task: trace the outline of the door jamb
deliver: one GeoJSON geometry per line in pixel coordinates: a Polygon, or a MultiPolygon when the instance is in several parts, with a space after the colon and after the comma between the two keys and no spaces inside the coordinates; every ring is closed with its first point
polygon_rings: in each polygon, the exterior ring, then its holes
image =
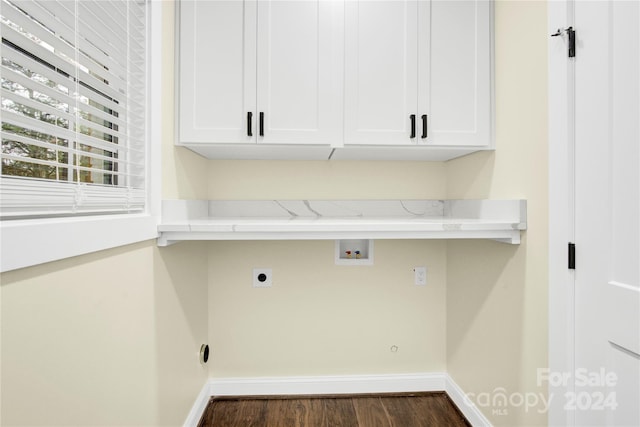
{"type": "MultiPolygon", "coordinates": [[[[548,283],[549,311],[548,352],[549,374],[569,373],[571,379],[575,370],[575,314],[574,271],[568,269],[568,242],[575,242],[574,220],[575,216],[575,164],[574,148],[575,140],[574,68],[575,58],[567,58],[567,45],[568,41],[565,31],[563,37],[549,37],[548,54],[549,192],[549,278],[548,283]]],[[[565,410],[566,394],[574,392],[573,382],[560,383],[548,382],[549,403],[548,422],[549,426],[575,426],[575,412],[565,410]]],[[[556,0],[547,2],[548,10],[548,35],[574,25],[573,0],[556,0]]],[[[579,269],[579,258],[576,265],[579,269]]]]}

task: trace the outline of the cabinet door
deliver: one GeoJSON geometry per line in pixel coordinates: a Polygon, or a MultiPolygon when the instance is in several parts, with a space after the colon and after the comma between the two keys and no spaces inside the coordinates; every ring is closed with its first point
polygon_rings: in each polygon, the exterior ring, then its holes
{"type": "Polygon", "coordinates": [[[282,0],[268,1],[258,1],[257,104],[259,129],[258,143],[332,144],[341,143],[342,136],[343,106],[343,46],[342,41],[343,7],[341,1],[311,0],[303,1],[282,0]]]}
{"type": "Polygon", "coordinates": [[[417,108],[417,51],[418,27],[417,0],[365,1],[347,0],[345,6],[345,144],[358,144],[410,145],[416,143],[417,137],[411,138],[411,115],[415,115],[416,134],[419,120],[417,108]]]}
{"type": "Polygon", "coordinates": [[[180,142],[185,143],[217,142],[222,143],[255,142],[256,54],[256,1],[210,0],[182,0],[180,4],[180,74],[179,78],[180,84],[180,142]],[[247,112],[253,112],[253,137],[248,135],[247,112]]]}
{"type": "Polygon", "coordinates": [[[427,139],[420,138],[420,142],[430,145],[481,146],[489,146],[491,141],[492,99],[491,61],[492,29],[492,2],[484,0],[468,0],[446,1],[437,0],[431,2],[430,17],[425,26],[421,21],[421,41],[429,37],[431,49],[428,66],[421,63],[419,81],[420,90],[419,105],[420,114],[427,114],[428,124],[427,139]]]}

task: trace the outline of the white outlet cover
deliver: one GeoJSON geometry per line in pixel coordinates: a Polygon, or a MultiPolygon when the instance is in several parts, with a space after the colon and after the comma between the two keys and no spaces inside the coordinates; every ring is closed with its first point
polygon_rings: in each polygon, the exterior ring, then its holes
{"type": "Polygon", "coordinates": [[[253,268],[253,287],[258,288],[265,288],[272,287],[272,278],[273,276],[272,269],[268,268],[253,268]],[[263,281],[260,280],[261,276],[262,275],[266,276],[263,281]]]}
{"type": "Polygon", "coordinates": [[[426,286],[427,282],[427,268],[425,267],[415,267],[414,270],[414,284],[418,286],[426,286]]]}

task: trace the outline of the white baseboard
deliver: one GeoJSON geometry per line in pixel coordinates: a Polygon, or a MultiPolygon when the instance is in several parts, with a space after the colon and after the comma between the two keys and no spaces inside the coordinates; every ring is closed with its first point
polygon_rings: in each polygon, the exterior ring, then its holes
{"type": "Polygon", "coordinates": [[[491,423],[489,421],[472,401],[466,397],[466,393],[461,389],[449,375],[447,375],[446,382],[446,386],[445,390],[448,395],[472,426],[477,427],[482,426],[491,427],[491,423]]]}
{"type": "Polygon", "coordinates": [[[467,419],[474,426],[492,426],[480,411],[472,402],[465,398],[465,394],[447,373],[417,373],[415,374],[338,376],[302,377],[223,378],[210,379],[203,387],[184,425],[186,427],[195,427],[199,421],[211,396],[257,396],[280,395],[327,395],[350,394],[390,393],[445,391],[467,419]]]}
{"type": "Polygon", "coordinates": [[[212,395],[211,390],[211,380],[208,380],[203,386],[201,390],[196,399],[196,400],[189,413],[184,424],[184,427],[197,427],[198,424],[205,410],[212,395]]]}
{"type": "Polygon", "coordinates": [[[214,379],[210,380],[213,395],[218,396],[274,395],[311,395],[376,393],[409,392],[444,390],[446,373],[427,373],[425,374],[372,375],[340,376],[300,377],[250,378],[236,378],[214,379]]]}

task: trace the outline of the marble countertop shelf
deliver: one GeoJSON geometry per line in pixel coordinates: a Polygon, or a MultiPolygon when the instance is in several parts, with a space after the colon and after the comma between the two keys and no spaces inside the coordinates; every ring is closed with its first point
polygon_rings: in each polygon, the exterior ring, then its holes
{"type": "Polygon", "coordinates": [[[159,228],[158,246],[166,246],[180,241],[193,240],[286,240],[357,239],[491,239],[512,244],[520,244],[520,232],[526,229],[526,200],[266,200],[244,201],[194,200],[162,200],[162,219],[159,228]]]}

